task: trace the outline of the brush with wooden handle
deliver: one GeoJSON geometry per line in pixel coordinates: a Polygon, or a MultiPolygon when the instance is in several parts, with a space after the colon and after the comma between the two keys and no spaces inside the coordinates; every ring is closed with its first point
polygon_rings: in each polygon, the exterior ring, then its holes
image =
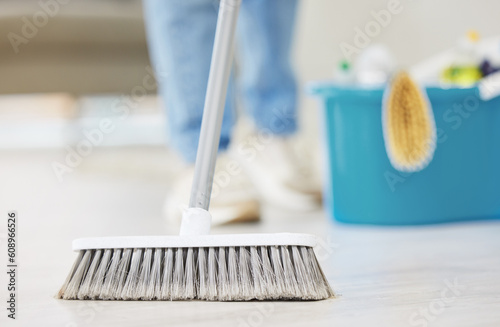
{"type": "Polygon", "coordinates": [[[382,120],[385,144],[386,150],[391,163],[396,170],[407,172],[414,172],[422,170],[431,162],[436,146],[436,130],[434,118],[430,103],[425,92],[420,89],[407,72],[401,71],[395,75],[391,82],[389,83],[384,96],[382,120]]]}

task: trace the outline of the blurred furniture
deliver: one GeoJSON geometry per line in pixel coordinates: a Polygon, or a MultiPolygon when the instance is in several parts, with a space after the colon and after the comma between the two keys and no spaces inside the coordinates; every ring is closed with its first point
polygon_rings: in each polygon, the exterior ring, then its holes
{"type": "Polygon", "coordinates": [[[133,87],[142,84],[142,80],[149,72],[147,68],[149,64],[142,13],[142,4],[139,0],[0,0],[0,29],[3,35],[0,39],[0,94],[52,92],[67,92],[75,95],[97,93],[130,93],[133,87]],[[21,40],[17,54],[11,39],[21,40]],[[25,33],[30,22],[38,31],[30,33],[25,33]],[[33,23],[36,18],[40,28],[33,23]]]}

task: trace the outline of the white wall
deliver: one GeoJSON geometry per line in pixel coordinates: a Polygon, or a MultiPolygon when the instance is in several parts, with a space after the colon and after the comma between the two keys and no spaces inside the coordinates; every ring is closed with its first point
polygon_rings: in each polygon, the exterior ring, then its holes
{"type": "Polygon", "coordinates": [[[494,0],[309,0],[302,0],[299,10],[295,48],[295,56],[302,80],[319,79],[331,77],[331,71],[338,61],[343,58],[339,45],[342,41],[353,44],[356,26],[364,30],[367,23],[374,20],[371,13],[386,9],[391,1],[399,2],[401,9],[400,13],[392,16],[390,22],[387,27],[382,27],[380,33],[372,38],[373,42],[385,44],[392,50],[401,65],[411,64],[434,53],[448,48],[454,45],[457,39],[471,29],[477,30],[484,37],[500,34],[500,0],[494,0]]]}

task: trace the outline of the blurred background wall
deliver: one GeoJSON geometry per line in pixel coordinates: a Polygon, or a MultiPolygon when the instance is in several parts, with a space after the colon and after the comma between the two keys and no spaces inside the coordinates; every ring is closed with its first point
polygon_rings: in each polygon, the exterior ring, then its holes
{"type": "MultiPolygon", "coordinates": [[[[140,0],[0,0],[0,77],[0,123],[13,121],[25,123],[27,118],[73,119],[102,114],[119,95],[130,95],[134,87],[143,83],[143,79],[150,73],[140,0]],[[14,94],[30,94],[19,97],[14,94]]],[[[410,65],[432,54],[450,47],[469,29],[475,29],[484,37],[500,34],[500,1],[494,0],[302,0],[299,9],[294,56],[302,89],[307,81],[331,78],[334,68],[343,57],[340,44],[354,45],[357,32],[363,31],[391,6],[397,9],[398,14],[392,14],[370,39],[370,43],[383,43],[391,49],[401,66],[410,65]]],[[[157,99],[153,94],[133,108],[134,112],[147,114],[140,123],[133,123],[136,135],[145,134],[150,136],[135,138],[136,143],[163,143],[162,122],[153,117],[161,116],[157,99]]],[[[305,133],[310,140],[314,140],[317,121],[315,102],[301,94],[305,133]]],[[[63,134],[61,128],[54,125],[46,130],[63,134]]],[[[34,137],[26,136],[23,145],[34,137]]],[[[0,141],[0,147],[7,145],[0,141]]]]}
{"type": "MultiPolygon", "coordinates": [[[[500,21],[497,14],[500,9],[500,1],[490,0],[399,0],[394,3],[399,3],[400,13],[393,15],[387,27],[382,27],[379,34],[372,38],[372,42],[383,43],[391,49],[401,65],[409,65],[437,52],[454,46],[458,38],[464,35],[470,29],[477,30],[482,37],[492,36],[500,34],[500,21]]],[[[375,20],[372,13],[387,9],[391,0],[306,0],[301,3],[297,33],[296,52],[297,63],[301,74],[304,80],[327,78],[331,76],[331,68],[343,57],[339,45],[342,41],[353,44],[357,26],[363,30],[369,22],[375,20]]]]}

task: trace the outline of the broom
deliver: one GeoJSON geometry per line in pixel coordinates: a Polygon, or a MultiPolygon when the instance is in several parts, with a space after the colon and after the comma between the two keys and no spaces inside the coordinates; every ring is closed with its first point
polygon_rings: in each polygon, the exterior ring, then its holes
{"type": "Polygon", "coordinates": [[[77,258],[65,282],[56,297],[67,300],[181,300],[243,301],[252,300],[319,300],[333,297],[333,292],[318,263],[313,248],[318,242],[313,235],[283,233],[271,234],[209,235],[211,217],[208,211],[228,80],[232,62],[232,47],[238,12],[241,0],[221,0],[207,91],[189,208],[184,211],[179,236],[155,236],[92,238],[73,240],[73,250],[78,252],[77,258]]]}

